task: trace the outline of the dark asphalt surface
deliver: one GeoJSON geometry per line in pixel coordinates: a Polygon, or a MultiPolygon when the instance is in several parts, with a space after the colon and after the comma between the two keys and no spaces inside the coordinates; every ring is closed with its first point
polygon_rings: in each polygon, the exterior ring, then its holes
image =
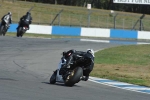
{"type": "Polygon", "coordinates": [[[61,54],[62,52],[71,49],[82,50],[84,51],[89,48],[94,48],[92,49],[97,50],[111,47],[121,45],[119,44],[102,43],[86,42],[82,42],[78,40],[80,39],[44,39],[26,38],[22,38],[10,37],[6,36],[4,37],[0,37],[0,100],[148,100],[150,99],[150,95],[126,90],[119,89],[95,83],[88,81],[86,82],[82,81],[74,86],[75,87],[67,87],[62,84],[58,84],[54,85],[49,84],[49,79],[52,73],[57,67],[59,60],[60,62],[61,54]]]}

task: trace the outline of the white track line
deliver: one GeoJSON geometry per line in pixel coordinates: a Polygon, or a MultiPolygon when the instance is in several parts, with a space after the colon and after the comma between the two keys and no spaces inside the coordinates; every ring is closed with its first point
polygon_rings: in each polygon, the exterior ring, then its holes
{"type": "Polygon", "coordinates": [[[111,80],[107,80],[111,82],[101,82],[99,81],[103,80],[101,81],[106,80],[108,79],[94,78],[96,77],[91,77],[90,76],[89,81],[100,84],[113,87],[121,89],[128,90],[132,91],[146,94],[150,94],[150,88],[142,86],[135,85],[121,82],[116,82],[118,81],[115,82],[111,80]],[[100,80],[95,80],[98,79],[100,80]],[[117,86],[118,85],[120,86],[117,86]],[[123,87],[120,87],[121,86],[123,87]]]}

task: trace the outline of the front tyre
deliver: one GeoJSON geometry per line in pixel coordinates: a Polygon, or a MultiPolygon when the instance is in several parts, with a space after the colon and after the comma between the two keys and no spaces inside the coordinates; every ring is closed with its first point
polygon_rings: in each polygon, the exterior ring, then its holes
{"type": "Polygon", "coordinates": [[[83,69],[80,67],[76,67],[78,68],[75,68],[67,78],[65,81],[65,85],[68,86],[73,86],[74,84],[79,82],[81,77],[83,76],[83,69]]]}
{"type": "Polygon", "coordinates": [[[55,84],[56,83],[56,79],[57,71],[55,71],[50,78],[50,84],[55,84]]]}

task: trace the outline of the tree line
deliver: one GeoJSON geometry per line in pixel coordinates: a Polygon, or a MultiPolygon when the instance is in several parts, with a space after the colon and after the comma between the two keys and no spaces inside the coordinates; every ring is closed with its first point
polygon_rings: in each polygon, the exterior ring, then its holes
{"type": "Polygon", "coordinates": [[[58,5],[56,4],[63,5],[76,6],[85,7],[88,5],[86,4],[91,4],[92,6],[92,8],[102,9],[109,10],[123,11],[128,12],[139,13],[150,14],[150,7],[149,5],[145,5],[131,4],[119,4],[113,3],[113,0],[20,0],[23,1],[38,2],[45,3],[54,4],[58,5]]]}

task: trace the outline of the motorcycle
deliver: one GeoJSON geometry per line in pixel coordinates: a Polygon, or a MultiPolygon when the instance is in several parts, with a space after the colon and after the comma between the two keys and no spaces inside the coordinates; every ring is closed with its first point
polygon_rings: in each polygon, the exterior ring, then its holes
{"type": "MultiPolygon", "coordinates": [[[[76,64],[76,62],[77,61],[81,59],[80,58],[82,57],[78,56],[78,60],[77,58],[76,61],[74,61],[71,62],[67,68],[61,68],[62,66],[66,64],[66,59],[61,59],[61,60],[58,66],[58,69],[53,72],[52,77],[51,75],[49,82],[50,80],[50,84],[55,84],[57,82],[63,83],[67,86],[72,86],[77,83],[80,82],[83,76],[83,71],[87,69],[85,66],[85,64],[76,64]]],[[[92,61],[93,61],[91,58],[89,59],[92,61]]]]}
{"type": "Polygon", "coordinates": [[[10,26],[6,24],[4,25],[0,25],[0,35],[6,36],[5,35],[6,33],[9,27],[10,26]]]}
{"type": "Polygon", "coordinates": [[[24,34],[28,29],[28,27],[26,26],[22,26],[24,27],[18,27],[17,32],[17,37],[22,37],[24,34]]]}
{"type": "Polygon", "coordinates": [[[25,23],[30,21],[26,19],[22,19],[22,20],[18,23],[22,25],[18,27],[17,30],[17,37],[22,37],[24,34],[29,28],[27,23],[25,23]]]}

